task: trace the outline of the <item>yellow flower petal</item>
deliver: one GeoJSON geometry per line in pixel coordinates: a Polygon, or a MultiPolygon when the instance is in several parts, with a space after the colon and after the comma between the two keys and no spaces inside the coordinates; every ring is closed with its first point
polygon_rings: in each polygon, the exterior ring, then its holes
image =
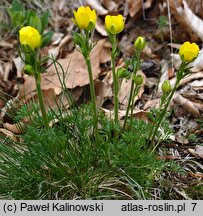
{"type": "Polygon", "coordinates": [[[106,31],[112,34],[117,34],[121,32],[122,30],[123,32],[124,26],[124,21],[123,16],[119,14],[120,15],[114,16],[107,15],[105,18],[105,25],[106,31]]]}
{"type": "Polygon", "coordinates": [[[199,47],[196,43],[192,43],[191,45],[191,43],[187,41],[188,42],[183,43],[180,48],[179,50],[179,54],[181,58],[182,61],[185,62],[189,62],[187,63],[194,61],[194,59],[198,56],[199,52],[199,47]]]}
{"type": "Polygon", "coordinates": [[[30,26],[25,26],[27,27],[22,27],[19,31],[19,40],[21,45],[26,45],[30,46],[33,50],[40,47],[41,45],[41,36],[37,29],[34,28],[30,26]]]}
{"type": "Polygon", "coordinates": [[[89,6],[86,7],[82,6],[78,8],[77,11],[73,11],[75,19],[73,22],[82,30],[93,30],[96,24],[96,21],[97,19],[95,10],[91,10],[89,6]]]}

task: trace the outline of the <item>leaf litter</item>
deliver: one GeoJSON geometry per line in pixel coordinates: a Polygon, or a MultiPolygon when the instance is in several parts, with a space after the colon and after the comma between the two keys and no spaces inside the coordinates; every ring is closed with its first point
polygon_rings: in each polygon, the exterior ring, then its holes
{"type": "MultiPolygon", "coordinates": [[[[121,55],[117,60],[117,68],[122,67],[123,63],[122,58],[126,56],[132,57],[133,51],[133,43],[135,38],[140,35],[145,36],[148,42],[147,47],[142,58],[143,69],[139,72],[144,77],[144,83],[142,84],[141,91],[135,101],[135,107],[133,113],[134,117],[149,122],[147,115],[150,109],[159,105],[160,91],[160,86],[165,78],[169,78],[172,85],[175,83],[175,70],[180,62],[178,55],[172,53],[173,65],[171,65],[171,49],[167,44],[161,43],[160,39],[154,33],[157,29],[157,23],[155,17],[159,15],[169,16],[164,1],[156,2],[152,0],[144,1],[140,0],[136,1],[129,0],[124,3],[123,1],[87,1],[83,2],[88,4],[97,11],[99,21],[96,27],[97,44],[93,50],[91,57],[94,81],[97,98],[97,106],[102,108],[109,117],[113,117],[111,109],[113,105],[112,80],[112,74],[109,66],[110,62],[110,46],[106,39],[106,32],[103,26],[104,19],[104,15],[122,12],[126,15],[126,30],[119,39],[121,50],[121,55]],[[105,100],[111,100],[111,106],[105,106],[105,100]],[[153,59],[153,64],[149,64],[149,59],[153,59]],[[158,69],[161,64],[161,75],[158,69]],[[159,84],[156,92],[157,83],[159,84]]],[[[202,92],[203,80],[202,51],[192,66],[192,74],[182,80],[179,88],[175,95],[170,107],[174,113],[171,118],[171,126],[175,129],[176,133],[169,144],[162,144],[165,150],[160,152],[159,159],[166,160],[175,160],[182,161],[184,167],[188,175],[188,186],[196,179],[202,179],[203,171],[202,161],[203,157],[202,140],[203,135],[201,123],[198,123],[195,119],[202,119],[203,107],[203,99],[202,92]],[[191,140],[191,134],[196,136],[197,139],[191,140]]],[[[72,6],[67,5],[65,1],[54,1],[52,8],[54,16],[50,21],[50,27],[56,32],[52,42],[44,52],[57,59],[65,71],[63,72],[58,65],[56,67],[52,64],[42,76],[42,89],[46,99],[46,110],[50,107],[54,108],[53,100],[64,103],[64,109],[68,109],[69,104],[64,94],[58,77],[65,80],[65,86],[70,92],[76,102],[82,97],[84,97],[84,89],[89,86],[89,81],[86,66],[82,56],[77,49],[73,50],[72,39],[70,31],[74,28],[67,14],[80,5],[75,2],[72,6]]],[[[23,73],[23,66],[17,55],[15,48],[16,44],[16,40],[11,37],[0,41],[0,86],[1,92],[5,92],[15,99],[18,90],[18,99],[27,102],[36,98],[36,91],[33,77],[28,76],[23,73]],[[19,83],[20,78],[24,81],[19,83]]],[[[190,1],[169,1],[171,12],[173,16],[172,21],[174,41],[184,42],[182,38],[197,42],[202,43],[202,15],[198,8],[200,4],[194,4],[190,1]]],[[[120,91],[119,98],[120,105],[119,116],[121,122],[125,115],[126,102],[129,94],[130,84],[130,80],[127,82],[123,79],[120,91]]],[[[19,131],[16,125],[2,118],[2,128],[0,128],[0,133],[5,136],[15,140],[19,131]]],[[[188,200],[189,196],[184,190],[186,183],[179,177],[170,178],[184,186],[182,189],[175,187],[176,196],[180,197],[188,200]]],[[[1,93],[1,98],[0,102],[1,108],[5,107],[11,98],[6,95],[1,93]]],[[[179,44],[170,44],[174,53],[178,50],[179,44]]],[[[169,40],[166,33],[164,39],[169,40]]],[[[170,28],[165,27],[167,33],[170,28]]],[[[88,101],[89,96],[85,95],[88,101]]]]}

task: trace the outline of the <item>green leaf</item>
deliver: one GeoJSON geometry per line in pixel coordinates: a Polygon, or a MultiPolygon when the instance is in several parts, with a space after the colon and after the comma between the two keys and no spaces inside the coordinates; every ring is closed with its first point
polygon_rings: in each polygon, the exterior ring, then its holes
{"type": "Polygon", "coordinates": [[[31,17],[29,25],[35,28],[40,32],[42,31],[42,26],[41,19],[37,16],[33,17],[31,17]]]}
{"type": "Polygon", "coordinates": [[[83,48],[85,45],[85,40],[83,36],[79,33],[75,32],[73,32],[73,37],[74,43],[80,47],[81,48],[83,48]]]}
{"type": "Polygon", "coordinates": [[[42,39],[42,43],[41,47],[44,47],[45,46],[50,42],[54,32],[50,31],[51,32],[48,32],[44,34],[43,33],[42,39]]]}
{"type": "Polygon", "coordinates": [[[27,21],[27,25],[30,25],[31,20],[35,17],[37,16],[36,12],[35,12],[31,10],[28,11],[27,21]]]}
{"type": "Polygon", "coordinates": [[[23,7],[22,3],[19,2],[21,1],[15,0],[12,2],[12,5],[11,10],[14,12],[19,11],[23,11],[24,9],[24,5],[23,7]]]}
{"type": "Polygon", "coordinates": [[[50,15],[50,11],[47,11],[43,13],[41,19],[42,28],[40,33],[43,34],[44,31],[48,24],[48,20],[50,15]]]}

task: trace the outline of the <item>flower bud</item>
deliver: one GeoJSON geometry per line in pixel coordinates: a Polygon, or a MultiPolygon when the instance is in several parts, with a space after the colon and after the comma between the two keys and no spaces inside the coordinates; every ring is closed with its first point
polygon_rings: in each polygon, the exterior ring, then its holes
{"type": "Polygon", "coordinates": [[[128,71],[124,68],[120,68],[117,70],[117,74],[118,78],[127,78],[128,76],[128,71]]]}
{"type": "Polygon", "coordinates": [[[28,75],[32,75],[34,71],[34,68],[30,65],[25,65],[24,69],[23,67],[24,73],[26,73],[28,75]]]}
{"type": "Polygon", "coordinates": [[[137,38],[134,43],[134,47],[137,51],[141,51],[140,52],[144,50],[146,43],[145,38],[140,36],[138,37],[137,38]]]}
{"type": "Polygon", "coordinates": [[[140,75],[134,75],[136,76],[132,76],[134,77],[132,78],[137,86],[142,84],[143,82],[143,77],[140,75]]]}
{"type": "Polygon", "coordinates": [[[171,91],[172,89],[171,85],[169,81],[170,80],[165,80],[162,85],[161,88],[163,92],[163,93],[167,93],[171,91]]]}

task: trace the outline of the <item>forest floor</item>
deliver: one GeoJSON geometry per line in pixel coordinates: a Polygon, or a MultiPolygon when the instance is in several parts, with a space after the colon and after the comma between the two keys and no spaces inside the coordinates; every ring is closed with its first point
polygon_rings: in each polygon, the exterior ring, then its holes
{"type": "MultiPolygon", "coordinates": [[[[186,41],[195,42],[201,47],[203,39],[198,25],[203,25],[203,21],[201,3],[194,4],[189,1],[180,1],[175,5],[176,1],[152,0],[143,1],[139,0],[135,1],[131,0],[125,1],[118,0],[112,1],[72,1],[60,0],[56,1],[46,0],[29,1],[23,0],[22,2],[26,8],[34,10],[39,14],[48,9],[51,13],[47,30],[54,32],[51,43],[42,49],[42,54],[54,56],[64,68],[73,68],[65,87],[70,91],[77,105],[81,105],[89,101],[89,83],[88,76],[84,68],[84,62],[81,55],[75,48],[72,36],[72,32],[75,28],[71,20],[74,10],[83,3],[95,9],[98,15],[98,20],[93,39],[98,42],[92,53],[91,60],[93,64],[93,74],[95,81],[95,89],[97,97],[97,105],[109,116],[113,108],[113,101],[111,68],[109,51],[111,47],[104,26],[104,18],[106,14],[123,14],[125,18],[125,30],[119,35],[118,44],[121,52],[116,61],[116,68],[123,67],[126,59],[132,58],[134,51],[133,45],[136,38],[141,35],[146,38],[147,44],[141,56],[141,68],[140,73],[145,78],[139,94],[135,102],[134,117],[148,123],[147,113],[153,108],[158,106],[161,95],[161,86],[166,78],[173,84],[175,80],[175,74],[180,64],[180,59],[177,53],[181,44],[186,41]],[[73,69],[77,65],[77,69],[73,69]]],[[[161,189],[157,179],[153,193],[153,199],[203,199],[203,120],[202,116],[203,108],[203,74],[202,55],[201,53],[192,66],[192,74],[183,80],[175,95],[171,104],[169,120],[173,133],[167,142],[162,142],[157,151],[158,155],[157,160],[171,161],[180,168],[180,172],[173,171],[165,169],[160,175],[161,183],[161,189]]],[[[23,66],[18,54],[18,26],[13,27],[6,9],[11,7],[11,1],[3,0],[0,4],[1,33],[0,38],[0,99],[1,117],[0,132],[2,140],[8,137],[15,140],[21,132],[13,120],[7,113],[20,107],[22,103],[28,103],[31,99],[36,101],[36,92],[34,78],[23,73],[23,66]]],[[[58,76],[52,64],[42,76],[42,88],[45,99],[46,109],[50,106],[54,109],[54,101],[63,100],[58,76]]],[[[127,105],[127,100],[130,89],[130,82],[122,81],[119,96],[119,117],[122,122],[127,105]]],[[[68,102],[64,99],[63,103],[69,109],[68,102]]]]}

